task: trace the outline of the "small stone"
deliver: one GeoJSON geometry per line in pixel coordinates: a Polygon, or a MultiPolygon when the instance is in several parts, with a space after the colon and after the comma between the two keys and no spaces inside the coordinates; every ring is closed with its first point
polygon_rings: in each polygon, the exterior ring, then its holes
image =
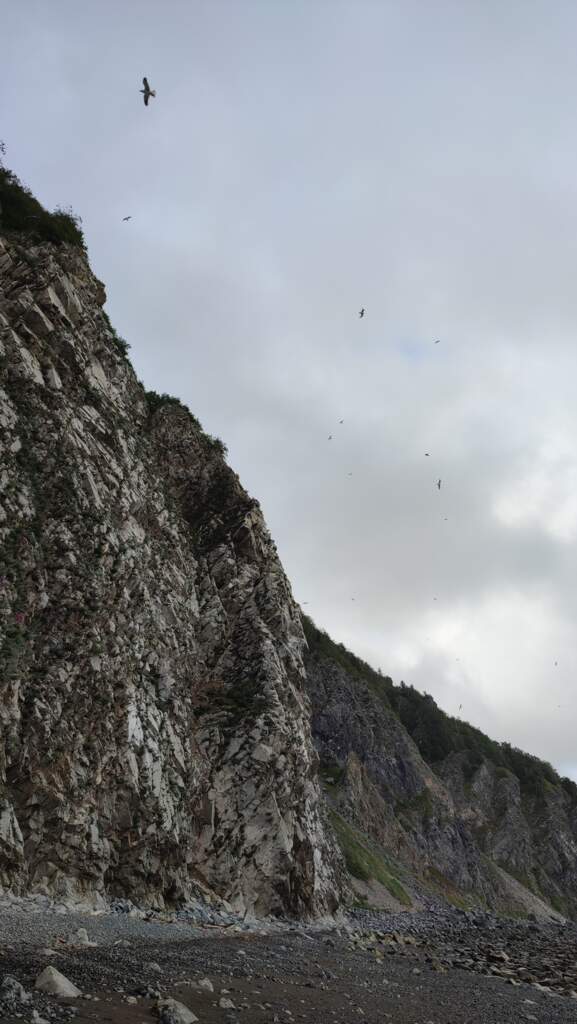
{"type": "Polygon", "coordinates": [[[202,990],[212,993],[214,992],[214,986],[212,982],[208,978],[204,978],[197,982],[197,987],[202,990]]]}
{"type": "Polygon", "coordinates": [[[226,997],[221,997],[218,1004],[220,1008],[227,1009],[236,1009],[235,1004],[231,1000],[226,997]]]}
{"type": "Polygon", "coordinates": [[[149,962],[144,964],[144,969],[151,972],[156,973],[162,973],[162,969],[160,965],[156,962],[149,962]]]}
{"type": "Polygon", "coordinates": [[[95,947],[97,944],[89,939],[87,931],[85,928],[81,927],[74,934],[71,938],[71,941],[81,945],[95,947]]]}

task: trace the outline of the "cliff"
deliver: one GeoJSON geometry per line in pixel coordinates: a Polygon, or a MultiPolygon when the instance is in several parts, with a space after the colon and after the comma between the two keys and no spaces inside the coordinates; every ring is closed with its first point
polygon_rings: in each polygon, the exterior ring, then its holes
{"type": "Polygon", "coordinates": [[[550,766],[505,744],[498,744],[464,722],[447,717],[429,697],[382,676],[305,620],[309,648],[306,661],[308,685],[313,707],[313,732],[320,758],[327,796],[336,816],[337,830],[358,891],[375,899],[374,885],[367,891],[358,882],[379,881],[373,857],[379,857],[387,891],[398,900],[400,884],[414,896],[402,902],[416,904],[430,892],[462,908],[480,906],[516,915],[569,916],[577,919],[577,784],[559,777],[550,766]],[[367,854],[373,858],[373,867],[367,863],[367,854]]]}
{"type": "Polygon", "coordinates": [[[259,507],[224,461],[224,445],[205,434],[193,416],[178,401],[144,392],[104,311],[105,289],[90,271],[82,244],[61,240],[70,236],[68,214],[56,221],[36,219],[35,235],[14,231],[25,214],[11,202],[37,202],[4,176],[4,236],[0,241],[0,544],[0,885],[68,894],[111,893],[153,900],[157,905],[184,898],[197,881],[206,885],[238,909],[317,916],[333,911],[339,901],[338,857],[324,822],[304,679],[304,638],[300,615],[259,507]]]}
{"type": "Polygon", "coordinates": [[[104,313],[105,290],[90,271],[78,220],[64,210],[50,215],[6,169],[0,171],[0,886],[71,896],[126,895],[158,906],[183,900],[200,885],[243,911],[310,916],[332,913],[349,893],[340,848],[359,902],[397,910],[433,906],[440,900],[465,908],[480,905],[508,913],[577,916],[577,787],[537,759],[487,737],[466,723],[443,714],[430,697],[383,677],[316,628],[297,608],[260,510],[225,461],[226,450],[177,399],[143,390],[127,360],[127,348],[104,313]]]}

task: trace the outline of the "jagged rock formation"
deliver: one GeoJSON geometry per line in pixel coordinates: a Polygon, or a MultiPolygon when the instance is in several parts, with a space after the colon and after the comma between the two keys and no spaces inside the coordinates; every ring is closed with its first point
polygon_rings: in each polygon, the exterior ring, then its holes
{"type": "Polygon", "coordinates": [[[550,915],[556,911],[577,919],[577,785],[557,777],[551,767],[510,748],[501,748],[479,732],[444,716],[429,698],[394,685],[334,643],[305,619],[309,650],[306,661],[308,685],[313,707],[313,732],[332,803],[344,816],[389,853],[414,876],[461,907],[475,904],[518,914],[550,915]],[[436,750],[443,729],[446,734],[443,751],[456,742],[450,728],[487,747],[488,751],[519,764],[518,774],[484,755],[471,760],[471,749],[456,750],[428,764],[419,748],[436,750]],[[414,740],[402,723],[404,701],[408,710],[404,718],[413,725],[414,740]],[[410,697],[421,710],[420,717],[411,714],[410,697]],[[433,721],[432,744],[426,726],[433,721]]]}
{"type": "Polygon", "coordinates": [[[257,503],[249,497],[223,459],[222,445],[206,436],[186,408],[144,393],[103,310],[105,294],[79,246],[49,244],[9,232],[0,243],[0,628],[0,885],[54,892],[108,892],[157,900],[182,898],[198,878],[239,909],[306,914],[330,913],[338,905],[338,856],[324,826],[305,694],[302,621],[257,503]]]}

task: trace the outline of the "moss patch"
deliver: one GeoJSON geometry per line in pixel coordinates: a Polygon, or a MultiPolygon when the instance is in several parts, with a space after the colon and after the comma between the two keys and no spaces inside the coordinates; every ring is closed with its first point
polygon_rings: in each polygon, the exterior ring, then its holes
{"type": "Polygon", "coordinates": [[[353,877],[365,882],[376,881],[383,885],[391,895],[406,907],[413,905],[411,899],[399,880],[392,872],[386,862],[384,856],[376,853],[363,843],[357,831],[335,811],[331,809],[330,814],[332,826],[343,855],[347,869],[353,877]]]}
{"type": "Polygon", "coordinates": [[[425,876],[425,880],[433,891],[441,896],[452,905],[461,910],[467,910],[484,902],[478,895],[473,899],[458,889],[439,871],[433,867],[429,867],[426,871],[425,876]]]}

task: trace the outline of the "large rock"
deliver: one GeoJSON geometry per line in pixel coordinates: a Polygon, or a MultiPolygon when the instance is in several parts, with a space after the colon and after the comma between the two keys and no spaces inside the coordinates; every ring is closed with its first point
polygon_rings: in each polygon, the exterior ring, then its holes
{"type": "Polygon", "coordinates": [[[172,998],[166,998],[157,1002],[157,1010],[160,1024],[193,1024],[200,1019],[182,1003],[172,998]]]}
{"type": "Polygon", "coordinates": [[[19,1004],[26,1004],[30,1002],[32,998],[31,994],[27,992],[18,980],[9,975],[5,975],[0,984],[0,1001],[12,1006],[19,1004]]]}
{"type": "Polygon", "coordinates": [[[35,988],[40,991],[61,997],[74,998],[82,996],[82,992],[67,978],[55,968],[51,966],[47,966],[36,979],[35,988]]]}

